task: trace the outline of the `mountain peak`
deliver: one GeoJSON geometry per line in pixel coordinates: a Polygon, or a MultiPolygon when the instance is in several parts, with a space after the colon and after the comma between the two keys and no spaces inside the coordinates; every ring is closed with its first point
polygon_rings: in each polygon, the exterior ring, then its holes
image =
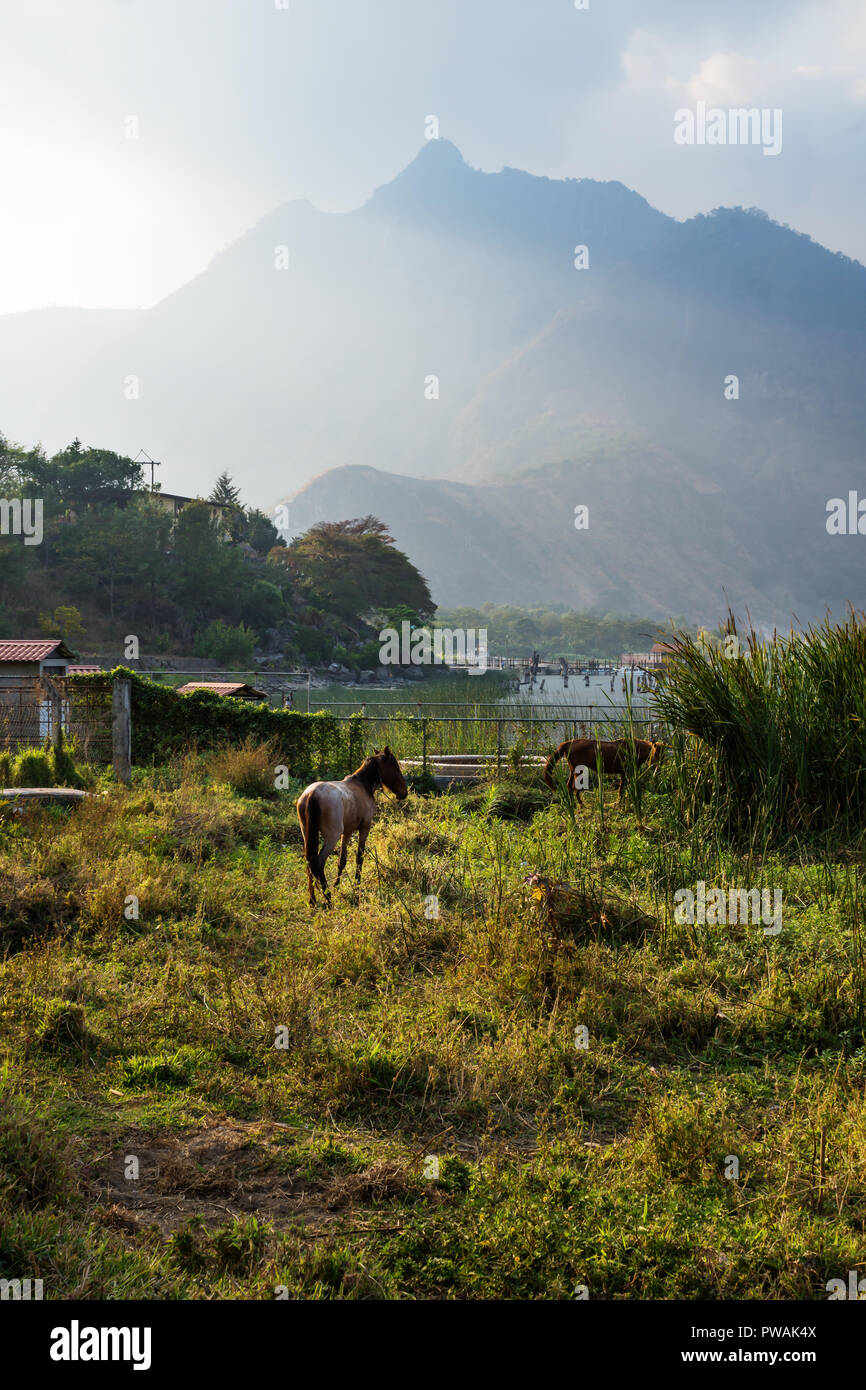
{"type": "Polygon", "coordinates": [[[465,183],[478,173],[467,165],[459,149],[450,140],[437,138],[426,141],[412,161],[391,181],[375,190],[372,200],[378,206],[406,201],[415,206],[431,197],[437,200],[445,188],[453,188],[454,183],[465,183]]]}
{"type": "Polygon", "coordinates": [[[458,147],[451,141],[443,138],[437,137],[425,141],[412,163],[417,165],[421,162],[433,163],[435,161],[437,167],[466,167],[463,157],[458,147]]]}

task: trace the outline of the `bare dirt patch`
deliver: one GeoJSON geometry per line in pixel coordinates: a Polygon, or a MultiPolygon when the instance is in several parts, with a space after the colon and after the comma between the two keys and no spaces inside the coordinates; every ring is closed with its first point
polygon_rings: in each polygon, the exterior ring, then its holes
{"type": "Polygon", "coordinates": [[[282,1230],[298,1224],[323,1232],[351,1207],[403,1196],[408,1188],[408,1176],[397,1164],[375,1163],[362,1172],[317,1178],[289,1171],[275,1138],[276,1129],[266,1123],[221,1122],[202,1129],[150,1138],[134,1131],[117,1148],[90,1183],[90,1194],[100,1205],[102,1223],[131,1233],[155,1224],[166,1237],[197,1215],[212,1225],[252,1214],[282,1230]],[[126,1177],[131,1157],[138,1160],[138,1179],[126,1177]]]}

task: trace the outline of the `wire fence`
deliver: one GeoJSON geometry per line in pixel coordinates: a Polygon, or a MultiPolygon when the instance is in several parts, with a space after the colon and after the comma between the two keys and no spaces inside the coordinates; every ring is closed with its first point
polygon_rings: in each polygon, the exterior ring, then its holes
{"type": "MultiPolygon", "coordinates": [[[[572,713],[566,718],[559,715],[536,717],[530,712],[527,716],[503,713],[487,716],[470,715],[441,717],[390,711],[386,714],[370,714],[362,714],[366,749],[389,743],[401,761],[419,762],[424,770],[440,758],[463,754],[485,758],[498,767],[535,760],[568,739],[577,738],[615,739],[628,737],[655,738],[661,736],[662,724],[657,718],[632,714],[618,717],[616,712],[586,717],[572,713]]],[[[349,716],[336,715],[338,721],[348,720],[349,716]]]]}
{"type": "Polygon", "coordinates": [[[430,699],[378,701],[365,699],[350,701],[318,700],[314,697],[312,703],[313,712],[329,712],[341,717],[340,712],[384,717],[382,713],[438,718],[457,717],[469,719],[497,717],[520,718],[537,722],[556,719],[565,722],[627,722],[630,708],[641,720],[650,708],[648,701],[638,697],[623,702],[609,701],[583,703],[546,700],[542,702],[516,698],[485,701],[439,701],[430,699]]]}
{"type": "MultiPolygon", "coordinates": [[[[471,705],[442,701],[443,715],[436,705],[420,704],[412,710],[385,702],[345,705],[352,713],[338,713],[339,705],[324,706],[340,726],[361,719],[363,749],[391,745],[401,760],[426,769],[439,760],[464,756],[498,767],[535,762],[565,740],[573,738],[613,739],[633,736],[655,738],[662,734],[662,722],[647,710],[620,705],[542,706],[543,714],[534,706],[509,707],[489,701],[471,705]]],[[[60,727],[78,757],[89,763],[106,766],[114,760],[112,729],[112,676],[5,678],[0,686],[0,749],[16,752],[54,740],[60,727]]]]}
{"type": "Polygon", "coordinates": [[[15,754],[26,748],[37,748],[56,739],[58,729],[62,729],[65,738],[84,762],[104,765],[112,761],[112,681],[110,675],[101,680],[94,677],[85,687],[64,676],[4,676],[0,689],[0,749],[15,754]]]}

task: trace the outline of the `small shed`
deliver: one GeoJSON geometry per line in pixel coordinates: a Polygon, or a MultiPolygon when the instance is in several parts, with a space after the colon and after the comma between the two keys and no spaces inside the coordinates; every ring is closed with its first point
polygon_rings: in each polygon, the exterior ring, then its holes
{"type": "Polygon", "coordinates": [[[66,729],[67,715],[59,688],[51,685],[51,677],[66,677],[74,654],[61,639],[1,639],[0,645],[0,744],[13,749],[54,735],[58,723],[66,729]]]}
{"type": "Polygon", "coordinates": [[[262,701],[268,698],[267,693],[242,682],[190,682],[178,688],[178,694],[188,694],[199,690],[209,691],[220,696],[253,701],[262,701]]]}
{"type": "Polygon", "coordinates": [[[74,654],[61,639],[0,639],[0,685],[20,687],[28,677],[35,682],[40,676],[63,676],[68,674],[69,664],[75,660],[74,654]]]}

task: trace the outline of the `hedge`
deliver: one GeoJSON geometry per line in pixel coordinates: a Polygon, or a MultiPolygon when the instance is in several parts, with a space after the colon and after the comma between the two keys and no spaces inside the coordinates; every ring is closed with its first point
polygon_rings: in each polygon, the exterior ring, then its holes
{"type": "Polygon", "coordinates": [[[344,776],[362,761],[364,738],[362,715],[341,722],[328,712],[308,714],[292,710],[279,710],[201,690],[185,695],[121,666],[111,672],[70,677],[69,682],[89,694],[96,689],[111,711],[111,679],[128,679],[131,687],[132,755],[133,764],[159,764],[192,747],[200,751],[238,744],[251,737],[274,745],[278,758],[285,762],[291,775],[299,777],[344,776]]]}

